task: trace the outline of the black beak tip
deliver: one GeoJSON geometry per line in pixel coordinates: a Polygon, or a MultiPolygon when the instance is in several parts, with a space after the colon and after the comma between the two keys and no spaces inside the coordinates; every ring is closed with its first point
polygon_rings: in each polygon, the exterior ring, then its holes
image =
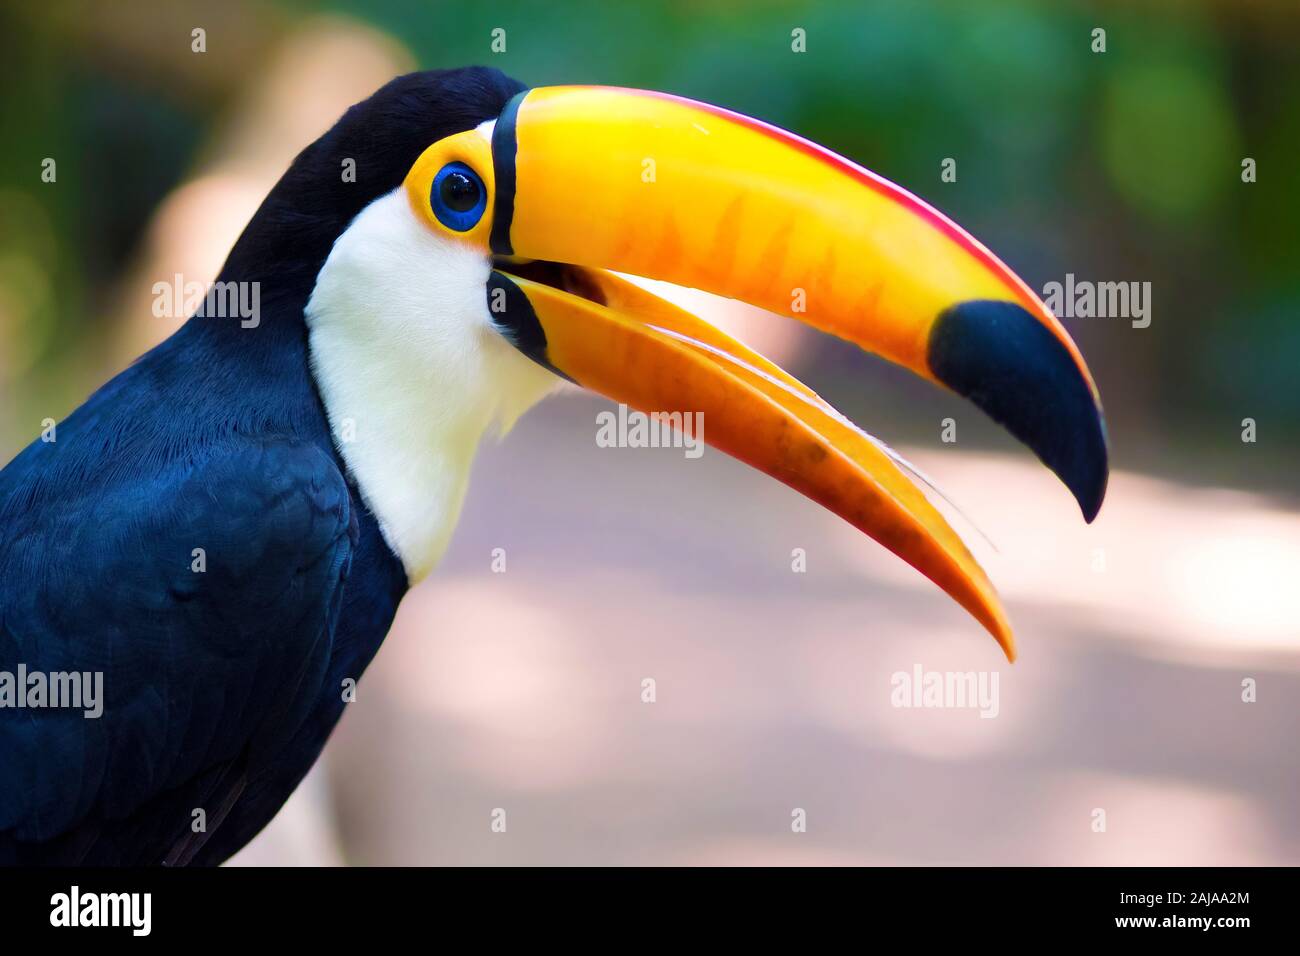
{"type": "Polygon", "coordinates": [[[972,300],[946,309],[934,324],[928,344],[928,364],[937,379],[978,406],[1036,453],[1073,493],[1087,522],[1093,522],[1104,499],[1109,473],[1106,428],[1102,412],[1070,352],[1045,325],[1023,307],[1008,301],[972,300]]]}

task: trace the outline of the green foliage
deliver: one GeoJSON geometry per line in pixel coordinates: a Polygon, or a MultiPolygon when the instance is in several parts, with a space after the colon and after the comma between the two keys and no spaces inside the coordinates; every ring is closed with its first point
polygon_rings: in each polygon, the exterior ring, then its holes
{"type": "MultiPolygon", "coordinates": [[[[658,88],[722,104],[796,130],[907,186],[964,222],[1038,288],[1071,272],[1082,278],[1152,282],[1152,327],[1136,331],[1121,321],[1078,320],[1072,324],[1106,397],[1119,458],[1143,463],[1143,434],[1175,433],[1208,447],[1221,439],[1223,427],[1249,414],[1291,440],[1300,439],[1297,224],[1300,213],[1300,110],[1299,8],[1293,4],[964,2],[958,0],[773,2],[431,2],[424,0],[343,0],[325,8],[391,34],[426,68],[486,62],[533,84],[596,83],[658,88]],[[958,182],[940,182],[940,162],[957,159],[958,182]],[[1257,161],[1258,183],[1240,180],[1244,157],[1257,161]],[[794,28],[806,30],[807,53],[791,51],[794,28]],[[1092,30],[1106,29],[1107,52],[1092,51],[1092,30]],[[506,52],[490,49],[492,29],[506,30],[506,52]]],[[[202,78],[188,73],[213,69],[202,57],[159,57],[151,70],[131,61],[141,48],[116,35],[103,18],[89,28],[54,5],[1,14],[0,47],[9,77],[0,89],[5,119],[0,133],[0,313],[0,386],[23,397],[66,388],[68,408],[88,388],[75,355],[95,339],[99,303],[153,207],[183,177],[196,149],[222,130],[223,108],[260,75],[255,60],[202,78]],[[59,170],[78,186],[42,191],[36,164],[52,151],[67,158],[59,170]],[[111,177],[95,164],[122,160],[113,137],[128,139],[133,166],[111,177]]],[[[254,31],[269,49],[321,6],[287,1],[242,4],[223,21],[229,30],[254,31]]],[[[173,29],[209,18],[210,4],[169,4],[173,29]]],[[[827,351],[825,375],[859,376],[854,356],[827,351]]],[[[14,421],[0,412],[0,438],[12,449],[14,421]]]]}

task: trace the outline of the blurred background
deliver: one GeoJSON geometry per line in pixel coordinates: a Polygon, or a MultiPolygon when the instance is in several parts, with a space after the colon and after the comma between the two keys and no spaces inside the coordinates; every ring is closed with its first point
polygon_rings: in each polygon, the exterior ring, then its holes
{"type": "Polygon", "coordinates": [[[663,89],[743,111],[811,137],[918,193],[971,230],[1034,287],[1076,279],[1151,282],[1150,327],[1115,318],[1067,319],[1105,398],[1115,471],[1100,519],[1086,527],[1064,487],[969,405],[856,350],[747,307],[680,290],[668,293],[766,352],[934,477],[978,531],[968,534],[1016,622],[1022,659],[1011,667],[972,621],[920,576],[798,495],[720,455],[595,447],[597,398],[571,391],[541,406],[480,455],[463,518],[442,568],[411,593],[316,772],[237,863],[694,863],[1279,864],[1300,862],[1300,488],[1300,239],[1300,8],[1291,0],[1099,3],[821,0],[814,4],[693,0],[627,3],[257,2],[0,3],[0,462],[180,323],[151,314],[154,282],[212,278],[250,214],[296,152],[391,76],[413,69],[487,63],[531,84],[596,83],[663,89]],[[891,674],[923,669],[999,672],[1000,714],[892,708],[891,674]],[[807,573],[791,573],[792,548],[806,550],[807,573]],[[507,573],[491,573],[492,549],[506,550],[507,573]],[[791,832],[793,809],[807,811],[807,833],[791,832]],[[943,159],[956,159],[957,182],[941,181],[943,159]],[[806,30],[806,53],[791,52],[793,29],[806,30]],[[494,809],[507,811],[507,833],[490,829],[494,809]],[[943,419],[955,420],[957,442],[941,442],[943,419]],[[57,181],[41,181],[44,159],[56,159],[57,181]],[[1257,182],[1242,182],[1244,159],[1255,160],[1257,182]],[[642,702],[643,679],[655,680],[656,702],[642,702]]]}

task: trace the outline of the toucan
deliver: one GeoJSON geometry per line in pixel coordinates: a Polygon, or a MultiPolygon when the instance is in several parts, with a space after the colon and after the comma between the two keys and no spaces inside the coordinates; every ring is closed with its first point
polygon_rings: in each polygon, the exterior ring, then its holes
{"type": "Polygon", "coordinates": [[[268,824],[319,756],[356,681],[380,647],[405,592],[432,571],[452,535],[478,442],[567,381],[645,413],[702,413],[707,443],[785,483],[865,532],[949,593],[1014,657],[1012,629],[991,583],[906,462],[769,359],[621,275],[647,277],[742,300],[852,342],[969,399],[1023,442],[1068,486],[1089,522],[1100,508],[1108,478],[1107,438],[1097,389],[1075,343],[1031,289],[959,225],[895,184],[814,143],[756,119],[674,95],[600,86],[526,87],[493,69],[472,68],[401,75],[355,106],[295,158],[236,241],[216,281],[259,289],[256,323],[206,297],[186,323],[14,458],[0,473],[0,679],[0,805],[0,863],[218,865],[268,824]],[[95,717],[45,695],[36,707],[13,682],[19,672],[51,689],[60,674],[102,676],[102,713],[95,717]]]}

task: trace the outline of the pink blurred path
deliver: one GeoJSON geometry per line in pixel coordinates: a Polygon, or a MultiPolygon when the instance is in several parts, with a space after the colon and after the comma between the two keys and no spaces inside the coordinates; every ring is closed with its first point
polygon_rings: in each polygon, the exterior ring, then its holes
{"type": "Polygon", "coordinates": [[[874,543],[778,484],[712,451],[692,462],[679,451],[596,448],[594,399],[569,394],[532,411],[503,444],[484,448],[459,530],[442,568],[407,598],[394,629],[327,751],[332,808],[313,789],[295,800],[242,860],[421,864],[921,863],[994,864],[1292,864],[1297,863],[1300,701],[1300,518],[1243,493],[1191,490],[1119,472],[1097,524],[1083,525],[1067,492],[1028,455],[991,457],[958,449],[910,453],[1001,549],[977,548],[1009,605],[1022,653],[1013,667],[957,605],[874,543]],[[998,671],[1001,708],[992,720],[971,711],[892,708],[890,675],[919,663],[927,670],[998,671]],[[322,854],[320,835],[336,815],[341,850],[322,854]],[[791,572],[791,549],[806,549],[807,573],[791,572]],[[795,807],[807,811],[807,833],[790,832],[795,807]],[[490,571],[494,547],[506,550],[506,573],[490,571]],[[656,703],[641,702],[642,679],[656,681],[656,703]],[[506,810],[507,832],[491,832],[493,809],[506,810]],[[1257,681],[1258,702],[1241,701],[1245,678],[1257,681]],[[1096,808],[1106,811],[1106,833],[1092,832],[1096,808]]]}

